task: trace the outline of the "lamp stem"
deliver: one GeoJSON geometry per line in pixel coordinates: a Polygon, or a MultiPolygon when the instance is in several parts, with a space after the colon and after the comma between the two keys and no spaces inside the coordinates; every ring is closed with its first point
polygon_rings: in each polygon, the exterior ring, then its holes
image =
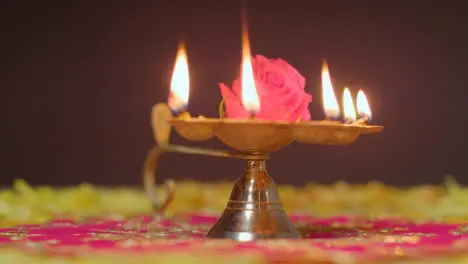
{"type": "Polygon", "coordinates": [[[260,239],[287,238],[301,238],[300,234],[291,223],[283,208],[278,191],[277,187],[273,180],[268,174],[266,167],[266,161],[263,159],[248,159],[246,168],[243,175],[236,181],[229,200],[225,209],[221,217],[210,231],[207,236],[211,238],[228,238],[240,241],[248,241],[260,239]]]}

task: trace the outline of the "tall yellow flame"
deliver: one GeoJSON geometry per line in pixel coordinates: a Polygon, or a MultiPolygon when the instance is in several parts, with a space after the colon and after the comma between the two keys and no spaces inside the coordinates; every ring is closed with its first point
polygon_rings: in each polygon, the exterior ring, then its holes
{"type": "Polygon", "coordinates": [[[356,121],[356,113],[351,94],[349,89],[347,88],[345,88],[343,94],[343,102],[344,118],[345,122],[351,122],[356,121]]]}
{"type": "Polygon", "coordinates": [[[326,117],[335,119],[339,117],[340,113],[340,109],[333,88],[329,71],[328,64],[324,61],[323,60],[322,71],[322,91],[323,103],[325,114],[326,117]]]}
{"type": "Polygon", "coordinates": [[[189,81],[189,72],[187,56],[185,46],[182,44],[180,44],[178,50],[175,64],[171,81],[171,94],[168,102],[169,106],[172,110],[177,111],[181,110],[186,107],[189,99],[189,92],[190,88],[189,81]]]}
{"type": "Polygon", "coordinates": [[[365,94],[362,90],[360,90],[357,95],[357,107],[359,116],[363,117],[367,117],[370,121],[372,117],[371,109],[365,94]]]}
{"type": "Polygon", "coordinates": [[[245,6],[242,15],[242,58],[241,81],[241,87],[242,103],[245,109],[252,114],[257,113],[260,109],[260,102],[255,85],[253,70],[251,60],[251,53],[246,14],[245,6]]]}

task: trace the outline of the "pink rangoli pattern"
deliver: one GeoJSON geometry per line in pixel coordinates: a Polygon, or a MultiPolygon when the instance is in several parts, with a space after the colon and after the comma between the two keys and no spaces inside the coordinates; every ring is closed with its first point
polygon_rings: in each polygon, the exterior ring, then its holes
{"type": "Polygon", "coordinates": [[[23,225],[12,228],[0,229],[0,246],[18,248],[32,254],[41,254],[65,256],[77,256],[84,253],[95,252],[189,252],[200,252],[230,255],[244,252],[261,254],[271,263],[291,263],[309,261],[333,263],[344,257],[363,263],[399,259],[422,260],[455,255],[468,251],[468,226],[433,222],[417,223],[398,218],[375,219],[371,220],[358,217],[346,216],[330,218],[316,218],[305,215],[295,215],[290,217],[305,238],[300,240],[275,240],[248,242],[208,239],[204,237],[209,228],[215,223],[217,217],[212,215],[188,214],[177,218],[154,218],[147,216],[140,216],[129,219],[87,219],[80,221],[64,219],[56,219],[44,225],[23,225]]]}

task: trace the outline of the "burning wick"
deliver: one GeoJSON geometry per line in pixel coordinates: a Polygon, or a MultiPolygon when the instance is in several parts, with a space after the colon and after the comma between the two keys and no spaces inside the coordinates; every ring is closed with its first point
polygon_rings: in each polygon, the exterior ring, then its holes
{"type": "Polygon", "coordinates": [[[364,116],[360,118],[354,122],[353,123],[353,124],[360,125],[368,125],[368,124],[370,120],[370,118],[368,116],[364,116]]]}
{"type": "Polygon", "coordinates": [[[322,64],[322,71],[321,75],[322,81],[322,94],[323,104],[325,115],[326,121],[334,122],[339,120],[340,114],[340,109],[334,92],[329,70],[328,65],[325,59],[323,59],[322,64]]]}
{"type": "Polygon", "coordinates": [[[350,90],[346,87],[345,88],[343,92],[343,109],[344,107],[343,115],[343,119],[345,124],[351,124],[355,122],[356,120],[356,112],[354,107],[352,98],[350,90]]]}
{"type": "Polygon", "coordinates": [[[347,119],[345,118],[343,122],[345,124],[354,124],[357,122],[350,119],[347,119]]]}
{"type": "Polygon", "coordinates": [[[371,112],[369,104],[365,94],[361,89],[358,93],[357,98],[358,119],[354,123],[354,124],[361,125],[367,125],[371,120],[371,112]]]}
{"type": "MultiPolygon", "coordinates": [[[[245,110],[249,112],[249,120],[253,120],[255,118],[255,114],[260,110],[260,103],[259,96],[256,89],[254,75],[251,60],[251,55],[250,42],[248,37],[248,33],[247,16],[245,6],[243,6],[241,19],[242,23],[242,52],[241,75],[241,94],[242,104],[245,110]]],[[[243,3],[245,4],[245,0],[243,3]]]]}
{"type": "Polygon", "coordinates": [[[185,103],[179,98],[175,94],[171,93],[168,100],[168,105],[173,115],[177,117],[178,118],[184,119],[189,118],[191,117],[190,113],[186,110],[187,106],[187,104],[185,103]]]}
{"type": "Polygon", "coordinates": [[[179,46],[177,54],[170,86],[171,88],[168,100],[168,105],[172,112],[174,116],[177,116],[177,118],[190,118],[190,114],[186,110],[189,99],[190,90],[189,71],[187,56],[184,44],[182,42],[179,46]]]}

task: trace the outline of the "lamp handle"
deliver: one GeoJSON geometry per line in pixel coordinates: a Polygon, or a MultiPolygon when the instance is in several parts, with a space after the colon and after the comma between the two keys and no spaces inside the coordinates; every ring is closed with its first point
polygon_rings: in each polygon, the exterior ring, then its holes
{"type": "Polygon", "coordinates": [[[162,202],[157,198],[155,185],[156,181],[156,173],[160,156],[166,152],[173,152],[185,154],[203,155],[219,157],[257,160],[263,160],[268,157],[264,155],[255,155],[229,151],[203,148],[190,147],[178,145],[156,145],[151,149],[147,155],[144,166],[143,177],[144,188],[152,204],[154,212],[160,214],[164,213],[174,198],[175,190],[175,182],[172,180],[167,180],[164,184],[167,190],[167,194],[165,198],[162,202]]]}
{"type": "Polygon", "coordinates": [[[158,146],[154,146],[149,152],[145,160],[143,174],[143,182],[145,191],[150,200],[152,204],[154,214],[155,213],[160,214],[164,213],[173,200],[175,192],[175,183],[172,179],[167,180],[164,184],[167,190],[167,194],[163,202],[159,200],[156,194],[156,179],[155,175],[157,168],[160,156],[165,152],[165,149],[158,146]]]}

